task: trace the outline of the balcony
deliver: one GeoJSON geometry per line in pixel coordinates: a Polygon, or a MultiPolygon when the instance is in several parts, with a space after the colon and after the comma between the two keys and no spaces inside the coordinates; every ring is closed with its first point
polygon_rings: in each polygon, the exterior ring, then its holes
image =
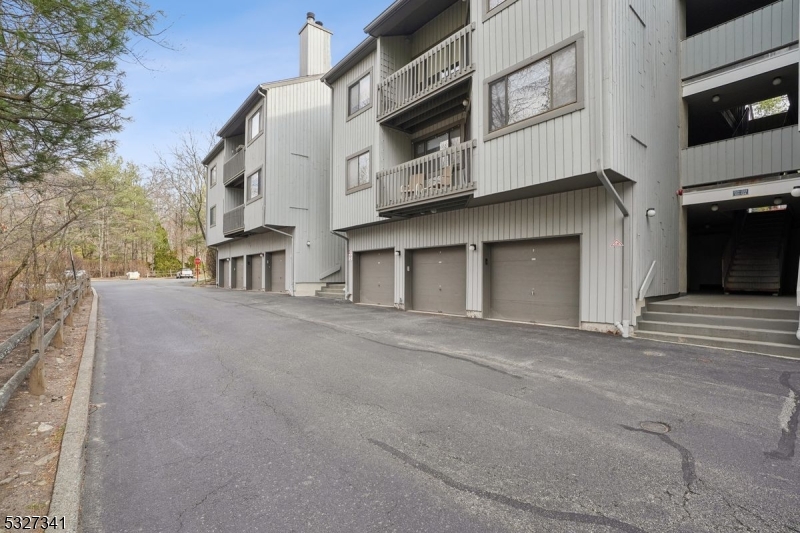
{"type": "Polygon", "coordinates": [[[692,36],[681,44],[682,62],[682,78],[687,79],[722,68],[726,66],[782,48],[798,41],[799,28],[797,22],[800,5],[800,0],[781,0],[692,36]]]}
{"type": "Polygon", "coordinates": [[[223,234],[227,237],[233,236],[244,232],[244,205],[240,205],[224,213],[223,218],[223,234]]]}
{"type": "Polygon", "coordinates": [[[457,82],[464,79],[474,71],[473,61],[473,24],[458,31],[388,77],[378,85],[378,120],[382,122],[432,95],[440,93],[444,88],[452,86],[457,82]]]}
{"type": "Polygon", "coordinates": [[[402,216],[452,209],[462,208],[474,193],[475,187],[473,157],[475,141],[468,141],[442,151],[419,158],[380,172],[376,175],[377,195],[377,209],[380,215],[385,217],[402,216]]]}
{"type": "Polygon", "coordinates": [[[745,178],[779,174],[785,172],[796,172],[800,167],[800,133],[797,126],[793,125],[756,134],[743,136],[719,142],[704,144],[683,150],[681,155],[682,179],[682,186],[687,187],[717,183],[745,178]]]}
{"type": "Polygon", "coordinates": [[[239,177],[243,176],[245,168],[245,150],[243,149],[237,152],[229,159],[224,163],[223,170],[223,182],[226,187],[239,177]]]}

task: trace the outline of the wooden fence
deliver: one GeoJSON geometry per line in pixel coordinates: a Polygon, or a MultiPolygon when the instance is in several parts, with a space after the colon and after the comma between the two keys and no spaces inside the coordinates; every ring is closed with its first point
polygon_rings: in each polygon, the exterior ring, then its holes
{"type": "Polygon", "coordinates": [[[46,308],[41,302],[31,302],[31,322],[0,345],[0,361],[4,360],[18,345],[26,340],[29,340],[29,359],[0,389],[0,412],[5,408],[14,392],[25,379],[29,377],[29,390],[34,396],[44,394],[46,385],[44,373],[44,363],[43,356],[49,345],[59,348],[64,346],[63,325],[72,325],[72,313],[82,300],[91,290],[89,279],[82,279],[75,285],[68,289],[46,308]],[[56,323],[45,333],[45,320],[55,313],[56,323]]]}

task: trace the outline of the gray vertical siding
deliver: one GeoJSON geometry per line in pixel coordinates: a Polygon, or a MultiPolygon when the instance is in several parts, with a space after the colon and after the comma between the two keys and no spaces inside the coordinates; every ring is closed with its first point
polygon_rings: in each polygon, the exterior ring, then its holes
{"type": "Polygon", "coordinates": [[[447,37],[465,26],[468,22],[469,6],[468,2],[460,1],[456,1],[453,5],[426,24],[411,36],[411,57],[417,57],[447,37]]]}
{"type": "MultiPolygon", "coordinates": [[[[226,157],[226,151],[224,148],[208,166],[209,171],[212,167],[216,166],[217,170],[217,182],[215,186],[207,189],[207,208],[206,217],[207,237],[206,241],[208,245],[213,246],[228,240],[223,236],[223,216],[225,209],[225,188],[222,179],[222,170],[226,157]],[[215,205],[217,208],[216,217],[217,221],[215,226],[211,228],[210,221],[210,208],[215,205]]],[[[206,185],[208,188],[208,173],[206,176],[206,185]]]]}
{"type": "Polygon", "coordinates": [[[796,125],[783,128],[714,143],[706,144],[683,150],[681,154],[682,178],[682,185],[687,187],[727,181],[742,178],[797,171],[800,167],[800,134],[796,125]]]}
{"type": "MultiPolygon", "coordinates": [[[[395,304],[402,307],[405,288],[404,261],[406,250],[441,246],[477,244],[477,252],[467,252],[467,311],[472,316],[482,316],[484,307],[483,296],[483,244],[489,242],[573,235],[581,235],[581,301],[580,318],[583,323],[612,323],[621,318],[622,302],[622,249],[610,246],[617,239],[622,239],[622,218],[603,187],[589,189],[500,204],[433,215],[350,231],[351,247],[354,252],[392,248],[401,250],[402,255],[396,258],[395,304]]],[[[617,188],[630,204],[632,185],[617,188]]]]}
{"type": "Polygon", "coordinates": [[[375,90],[378,73],[377,62],[378,52],[374,52],[334,83],[333,90],[333,126],[331,172],[331,185],[332,207],[331,228],[340,229],[373,223],[379,221],[375,208],[375,191],[374,187],[351,194],[346,194],[346,157],[368,148],[372,147],[372,163],[373,179],[379,163],[377,125],[376,121],[375,90]],[[372,69],[373,76],[373,106],[368,110],[348,121],[348,104],[347,97],[348,87],[372,69]]]}
{"type": "Polygon", "coordinates": [[[739,61],[777,49],[798,41],[800,10],[800,0],[782,0],[691,37],[683,42],[681,48],[683,78],[690,78],[725,66],[739,61]]]}
{"type": "Polygon", "coordinates": [[[633,234],[625,244],[634,246],[632,290],[637,292],[652,262],[656,261],[655,276],[646,296],[678,294],[678,247],[680,207],[676,192],[680,186],[678,100],[676,95],[679,85],[679,7],[678,2],[630,0],[626,2],[610,2],[607,13],[610,50],[606,52],[612,83],[606,85],[605,91],[611,107],[603,114],[606,125],[606,166],[636,182],[633,188],[634,201],[627,206],[632,212],[633,234]],[[649,220],[643,213],[651,207],[656,209],[657,216],[649,220]]]}
{"type": "MultiPolygon", "coordinates": [[[[476,196],[488,195],[592,172],[595,167],[591,138],[591,105],[586,108],[497,138],[481,144],[476,152],[477,182],[476,196]]],[[[488,111],[483,88],[485,79],[569,38],[586,31],[587,53],[593,36],[589,32],[589,21],[595,3],[587,0],[531,0],[516,2],[476,27],[476,76],[473,82],[472,109],[473,135],[482,139],[488,111]]],[[[590,76],[595,73],[586,53],[585,74],[586,86],[591,87],[590,76]]]]}

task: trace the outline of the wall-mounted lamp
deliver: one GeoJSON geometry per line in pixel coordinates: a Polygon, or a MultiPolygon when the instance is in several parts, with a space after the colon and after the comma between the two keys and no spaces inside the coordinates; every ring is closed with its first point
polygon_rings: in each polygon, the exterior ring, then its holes
{"type": "Polygon", "coordinates": [[[401,255],[401,251],[400,250],[396,250],[395,253],[396,256],[400,256],[401,255]]]}
{"type": "Polygon", "coordinates": [[[721,100],[721,96],[717,94],[718,95],[714,95],[711,100],[712,100],[713,103],[717,103],[721,100]]]}
{"type": "Polygon", "coordinates": [[[783,204],[783,200],[782,197],[775,197],[773,200],[774,205],[781,205],[783,204]]]}
{"type": "Polygon", "coordinates": [[[477,250],[477,246],[474,244],[470,244],[469,246],[469,250],[471,251],[475,251],[477,250]]]}
{"type": "Polygon", "coordinates": [[[310,247],[311,245],[311,241],[307,241],[306,244],[306,245],[310,247]]]}
{"type": "Polygon", "coordinates": [[[656,211],[654,208],[650,208],[646,210],[646,215],[648,218],[652,218],[656,216],[656,211]]]}
{"type": "Polygon", "coordinates": [[[261,258],[265,257],[265,254],[264,253],[260,253],[259,255],[261,258]]]}
{"type": "Polygon", "coordinates": [[[800,198],[800,186],[796,186],[792,189],[791,194],[791,196],[795,198],[800,198]]]}
{"type": "Polygon", "coordinates": [[[777,86],[781,85],[782,81],[782,77],[777,77],[772,80],[772,82],[773,86],[777,86]]]}
{"type": "Polygon", "coordinates": [[[713,204],[711,207],[711,209],[713,212],[717,212],[719,210],[719,206],[717,204],[713,204]]]}

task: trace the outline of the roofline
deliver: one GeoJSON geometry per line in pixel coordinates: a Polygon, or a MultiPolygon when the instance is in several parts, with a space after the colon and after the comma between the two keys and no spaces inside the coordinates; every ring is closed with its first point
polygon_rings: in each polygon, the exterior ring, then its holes
{"type": "Polygon", "coordinates": [[[376,29],[379,26],[395,15],[396,12],[407,4],[411,0],[397,0],[388,7],[370,23],[363,29],[367,34],[371,35],[376,29]]]}
{"type": "Polygon", "coordinates": [[[202,161],[203,166],[208,166],[217,155],[223,150],[224,144],[224,139],[220,139],[214,146],[210,151],[206,157],[202,161]]]}
{"type": "Polygon", "coordinates": [[[358,45],[331,69],[329,72],[322,76],[322,81],[329,86],[341,77],[357,63],[362,60],[377,47],[377,38],[369,36],[358,45]]]}
{"type": "Polygon", "coordinates": [[[322,75],[313,75],[311,76],[300,77],[259,84],[246,98],[244,101],[220,129],[217,133],[218,136],[225,137],[231,127],[254,107],[262,96],[259,91],[267,91],[271,89],[298,84],[321,80],[322,75]]]}

